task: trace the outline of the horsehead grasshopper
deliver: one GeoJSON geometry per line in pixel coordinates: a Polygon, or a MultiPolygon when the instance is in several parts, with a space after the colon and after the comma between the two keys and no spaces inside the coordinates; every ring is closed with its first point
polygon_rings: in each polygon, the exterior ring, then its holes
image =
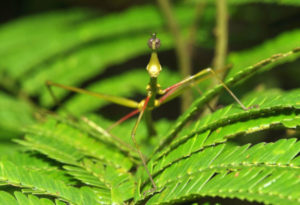
{"type": "Polygon", "coordinates": [[[135,137],[137,128],[143,116],[145,117],[149,135],[156,135],[155,130],[152,122],[151,111],[155,108],[167,102],[180,95],[184,89],[191,87],[204,80],[210,77],[215,77],[240,106],[243,110],[247,110],[250,108],[245,107],[242,103],[226,85],[217,75],[216,72],[209,68],[202,70],[194,75],[188,77],[179,82],[163,90],[157,82],[157,79],[162,69],[157,53],[157,51],[160,46],[160,39],[156,37],[155,32],[148,41],[148,45],[152,51],[150,59],[146,69],[150,77],[150,80],[146,88],[147,94],[146,98],[139,102],[129,99],[90,91],[75,87],[60,84],[50,81],[46,81],[46,85],[52,97],[56,103],[59,103],[51,89],[51,86],[58,87],[67,90],[88,95],[130,108],[134,108],[135,110],[131,112],[112,125],[113,127],[133,116],[139,114],[131,133],[131,137],[137,152],[148,175],[153,187],[151,192],[157,189],[156,185],[146,165],[146,160],[137,143],[135,137]],[[157,99],[157,95],[162,96],[157,99]]]}

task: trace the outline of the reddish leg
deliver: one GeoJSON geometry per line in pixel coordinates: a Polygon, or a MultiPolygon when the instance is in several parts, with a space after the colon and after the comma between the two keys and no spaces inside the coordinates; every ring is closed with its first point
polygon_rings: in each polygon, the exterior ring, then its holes
{"type": "Polygon", "coordinates": [[[108,131],[109,131],[115,127],[116,126],[120,124],[128,119],[132,117],[140,112],[139,109],[137,109],[131,112],[126,115],[110,126],[107,130],[108,131]]]}

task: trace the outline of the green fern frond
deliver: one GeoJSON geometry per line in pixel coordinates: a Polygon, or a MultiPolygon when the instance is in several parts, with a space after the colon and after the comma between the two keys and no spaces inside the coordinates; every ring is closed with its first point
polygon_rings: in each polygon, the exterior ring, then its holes
{"type": "Polygon", "coordinates": [[[249,101],[256,102],[260,102],[260,109],[253,109],[246,112],[232,106],[228,106],[213,113],[202,119],[197,121],[194,129],[190,128],[190,126],[184,129],[190,130],[189,134],[179,137],[164,150],[158,154],[153,156],[153,158],[150,163],[152,172],[154,174],[163,170],[175,161],[177,161],[207,147],[220,143],[224,143],[229,138],[231,138],[237,135],[247,134],[273,128],[276,126],[284,126],[288,128],[295,128],[300,126],[299,105],[299,96],[300,94],[299,89],[279,95],[277,95],[275,99],[273,95],[259,95],[258,99],[248,99],[249,101]],[[195,130],[192,133],[191,130],[195,130]]]}
{"type": "Polygon", "coordinates": [[[104,164],[99,161],[92,162],[91,160],[86,160],[82,163],[84,163],[84,167],[90,172],[95,174],[99,180],[103,182],[110,189],[111,193],[111,198],[112,202],[119,203],[120,203],[129,199],[133,198],[134,192],[136,188],[135,183],[135,182],[132,175],[123,169],[117,169],[114,167],[104,164]]]}
{"type": "MultiPolygon", "coordinates": [[[[107,187],[104,183],[100,181],[98,177],[95,176],[86,170],[82,168],[74,166],[64,166],[64,169],[66,169],[68,173],[77,179],[88,185],[91,185],[95,187],[99,188],[103,190],[107,190],[108,193],[109,191],[109,187],[107,187]]],[[[109,197],[111,197],[110,195],[109,197]]]]}
{"type": "Polygon", "coordinates": [[[29,171],[33,170],[34,171],[38,171],[39,173],[46,174],[46,175],[65,182],[66,184],[70,185],[74,184],[74,183],[71,178],[72,177],[67,176],[66,172],[63,171],[54,166],[50,165],[50,163],[35,156],[34,157],[34,153],[30,154],[26,152],[16,152],[12,154],[10,154],[2,155],[0,159],[9,161],[29,171]]]}
{"type": "MultiPolygon", "coordinates": [[[[164,141],[158,149],[159,151],[164,145],[168,144],[181,129],[186,122],[205,105],[206,101],[207,102],[215,96],[221,91],[223,87],[219,85],[212,89],[206,92],[200,97],[196,100],[193,103],[187,111],[182,115],[178,119],[173,128],[172,128],[164,141]]],[[[254,65],[249,66],[242,70],[238,72],[233,76],[229,78],[225,81],[226,85],[231,86],[236,83],[244,79],[244,78],[254,74],[258,70],[263,68],[273,63],[277,63],[283,60],[283,61],[292,56],[295,58],[300,56],[299,54],[300,48],[296,48],[286,53],[281,53],[271,56],[271,57],[261,61],[254,65]]]]}
{"type": "Polygon", "coordinates": [[[111,188],[108,187],[104,182],[100,180],[100,177],[103,178],[103,176],[96,175],[93,171],[88,171],[88,169],[86,168],[82,168],[74,166],[64,166],[64,169],[66,169],[68,173],[69,174],[74,177],[78,180],[82,182],[88,186],[91,186],[95,188],[93,190],[105,201],[110,202],[114,200],[112,197],[111,188]]]}
{"type": "Polygon", "coordinates": [[[82,187],[81,189],[66,185],[63,181],[58,180],[41,173],[38,171],[34,171],[32,170],[29,172],[24,168],[5,160],[0,161],[0,182],[26,189],[26,193],[27,192],[35,194],[47,194],[67,202],[78,204],[94,204],[101,203],[101,197],[97,196],[90,188],[86,187],[82,187]]]}
{"type": "Polygon", "coordinates": [[[249,148],[249,145],[232,147],[224,144],[213,147],[207,148],[173,164],[166,168],[154,178],[155,182],[163,189],[162,192],[154,195],[147,204],[151,204],[174,201],[179,202],[205,196],[236,197],[242,199],[253,200],[275,204],[283,204],[290,203],[295,204],[299,203],[299,191],[291,191],[292,188],[297,189],[300,185],[299,173],[300,165],[296,157],[299,153],[300,149],[300,143],[293,139],[286,140],[284,139],[273,143],[261,143],[249,148]],[[258,195],[258,197],[253,197],[253,195],[258,195]],[[178,177],[169,177],[174,175],[178,177]],[[284,177],[287,177],[285,182],[284,177]]]}
{"type": "Polygon", "coordinates": [[[27,130],[32,133],[25,136],[25,141],[18,140],[18,142],[32,149],[36,150],[45,154],[52,158],[61,162],[73,165],[79,165],[80,160],[81,160],[85,157],[92,157],[101,160],[116,167],[121,167],[127,170],[132,166],[132,161],[129,159],[121,152],[114,147],[100,142],[93,139],[87,135],[72,127],[62,123],[56,122],[55,120],[51,120],[47,123],[42,125],[37,125],[31,130],[27,130]]]}
{"type": "MultiPolygon", "coordinates": [[[[261,167],[267,167],[269,166],[275,169],[287,169],[290,171],[298,172],[300,168],[298,164],[293,163],[293,159],[296,157],[300,150],[300,143],[295,141],[297,139],[282,139],[274,143],[261,143],[249,148],[249,144],[241,147],[237,146],[232,146],[224,144],[206,148],[202,151],[192,154],[189,158],[180,160],[172,164],[165,168],[163,173],[158,175],[157,180],[157,184],[160,184],[160,182],[167,183],[172,180],[169,175],[173,175],[175,170],[185,173],[191,174],[194,172],[202,172],[214,169],[217,170],[228,169],[233,170],[245,167],[252,167],[256,166],[261,167]],[[191,163],[197,161],[197,163],[191,163]]],[[[179,179],[182,174],[178,173],[178,178],[173,180],[179,179]]]]}
{"type": "Polygon", "coordinates": [[[223,172],[218,174],[212,171],[207,173],[203,173],[188,177],[179,182],[175,182],[165,189],[161,193],[156,195],[149,200],[146,204],[157,204],[177,202],[178,203],[207,196],[217,197],[215,196],[230,198],[238,198],[242,200],[255,201],[273,204],[299,204],[299,192],[295,190],[299,189],[299,178],[297,173],[279,172],[269,169],[259,168],[246,168],[239,171],[233,171],[223,172]]]}
{"type": "Polygon", "coordinates": [[[30,149],[38,151],[58,161],[63,162],[70,164],[78,164],[78,161],[83,158],[84,155],[73,147],[69,145],[66,143],[62,143],[59,141],[57,141],[49,136],[29,135],[26,136],[26,141],[24,140],[14,140],[18,143],[25,146],[30,148],[30,149]]]}

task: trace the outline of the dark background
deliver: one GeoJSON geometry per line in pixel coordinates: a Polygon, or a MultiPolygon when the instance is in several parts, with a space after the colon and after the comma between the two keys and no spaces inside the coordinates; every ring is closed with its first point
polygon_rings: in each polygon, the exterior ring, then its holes
{"type": "Polygon", "coordinates": [[[125,9],[133,5],[144,4],[152,2],[148,0],[143,1],[135,0],[125,1],[127,0],[100,0],[102,1],[94,0],[73,0],[75,1],[67,0],[42,0],[44,1],[36,0],[11,0],[4,3],[0,8],[1,15],[0,16],[0,23],[6,22],[15,18],[27,15],[53,10],[60,9],[64,9],[72,7],[83,7],[96,9],[107,13],[115,11],[120,11],[125,9]]]}

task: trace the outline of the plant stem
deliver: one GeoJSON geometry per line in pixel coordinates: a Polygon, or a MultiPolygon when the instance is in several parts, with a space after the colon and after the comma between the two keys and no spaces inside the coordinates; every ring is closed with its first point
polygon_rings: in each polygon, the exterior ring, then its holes
{"type": "MultiPolygon", "coordinates": [[[[176,54],[178,59],[179,67],[181,75],[183,78],[191,75],[191,59],[188,50],[188,45],[184,40],[181,34],[180,35],[180,30],[178,24],[172,11],[171,5],[169,0],[157,0],[157,2],[163,14],[166,19],[168,26],[172,34],[174,39],[175,45],[176,54]]],[[[182,103],[181,110],[183,111],[187,109],[191,103],[192,101],[192,95],[191,91],[188,91],[183,93],[182,98],[182,103]]]]}
{"type": "MultiPolygon", "coordinates": [[[[226,0],[216,0],[216,4],[217,14],[216,23],[215,34],[216,38],[215,55],[213,59],[213,67],[215,71],[221,70],[225,67],[226,57],[227,59],[228,38],[228,19],[227,4],[226,0]]],[[[217,103],[218,99],[218,97],[216,97],[210,101],[208,104],[214,108],[217,103]]],[[[220,82],[216,79],[214,79],[212,83],[212,86],[216,85],[220,82]]],[[[223,79],[225,73],[220,73],[218,75],[220,79],[223,79]]],[[[210,110],[206,109],[205,108],[204,115],[210,110]]]]}
{"type": "Polygon", "coordinates": [[[227,55],[228,39],[228,21],[227,4],[226,0],[216,0],[217,14],[216,28],[215,33],[216,37],[216,41],[215,56],[213,62],[213,66],[215,71],[217,71],[223,68],[224,68],[227,55]]]}

